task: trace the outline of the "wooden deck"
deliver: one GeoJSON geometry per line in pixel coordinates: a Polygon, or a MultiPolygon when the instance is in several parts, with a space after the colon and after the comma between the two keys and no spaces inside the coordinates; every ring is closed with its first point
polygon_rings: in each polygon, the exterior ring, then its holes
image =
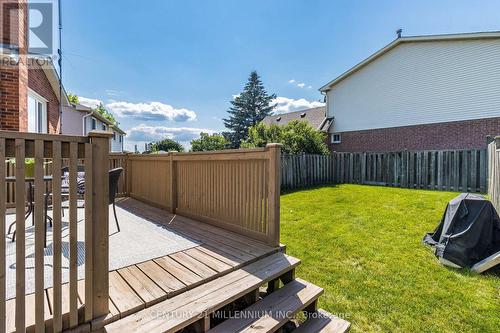
{"type": "MultiPolygon", "coordinates": [[[[142,262],[110,272],[109,277],[109,301],[110,312],[108,316],[98,324],[103,325],[112,322],[167,299],[234,271],[280,250],[235,233],[187,218],[172,214],[130,198],[126,198],[119,203],[120,207],[133,214],[144,223],[155,222],[166,226],[177,233],[199,242],[197,246],[161,257],[142,262]]],[[[35,295],[26,295],[26,325],[32,329],[35,323],[35,295]]],[[[69,287],[66,283],[63,287],[63,327],[69,327],[69,287]]],[[[15,299],[7,301],[7,332],[15,331],[15,299]]],[[[85,281],[81,279],[78,283],[79,323],[84,321],[84,313],[82,304],[85,304],[85,281]]],[[[45,310],[46,318],[52,318],[52,288],[45,289],[45,310]]],[[[51,320],[46,320],[46,327],[51,329],[51,320]]],[[[143,246],[148,246],[146,238],[143,246]]]]}

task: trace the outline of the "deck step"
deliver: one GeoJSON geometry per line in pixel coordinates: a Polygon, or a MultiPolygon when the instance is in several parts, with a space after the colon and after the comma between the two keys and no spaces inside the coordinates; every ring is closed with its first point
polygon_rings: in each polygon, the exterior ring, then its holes
{"type": "Polygon", "coordinates": [[[225,321],[208,332],[211,333],[243,332],[274,332],[293,318],[293,316],[315,301],[323,293],[323,289],[319,287],[300,279],[296,279],[242,311],[237,317],[225,321]]]}
{"type": "Polygon", "coordinates": [[[104,332],[175,332],[197,321],[254,290],[260,286],[294,269],[300,264],[300,260],[281,253],[275,253],[255,262],[214,280],[206,283],[169,299],[121,319],[104,327],[104,332]]]}
{"type": "Polygon", "coordinates": [[[350,326],[349,322],[333,315],[322,309],[318,309],[315,313],[311,314],[309,319],[292,332],[295,333],[343,333],[349,331],[350,326]]]}

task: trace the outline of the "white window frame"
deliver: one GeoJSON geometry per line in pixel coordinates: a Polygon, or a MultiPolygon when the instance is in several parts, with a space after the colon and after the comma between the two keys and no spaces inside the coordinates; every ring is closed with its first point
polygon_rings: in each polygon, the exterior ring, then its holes
{"type": "Polygon", "coordinates": [[[103,131],[107,131],[108,129],[107,125],[104,123],[101,124],[101,128],[103,131]]]}
{"type": "Polygon", "coordinates": [[[341,133],[332,133],[331,136],[331,142],[332,144],[336,144],[341,143],[341,133]],[[338,136],[338,138],[336,141],[335,137],[338,136]]]}
{"type": "Polygon", "coordinates": [[[95,117],[91,117],[91,130],[96,130],[97,128],[97,119],[95,117]]]}
{"type": "Polygon", "coordinates": [[[39,133],[48,133],[48,101],[44,97],[32,90],[28,88],[28,131],[39,133]],[[29,119],[30,115],[29,104],[29,99],[32,98],[37,103],[37,107],[41,104],[41,110],[37,108],[35,111],[35,130],[29,128],[29,119]],[[40,113],[42,114],[43,120],[40,119],[40,113]]]}

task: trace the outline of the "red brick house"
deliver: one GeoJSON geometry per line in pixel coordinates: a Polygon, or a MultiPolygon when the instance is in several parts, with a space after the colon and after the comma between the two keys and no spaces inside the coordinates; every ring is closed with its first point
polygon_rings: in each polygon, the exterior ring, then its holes
{"type": "MultiPolygon", "coordinates": [[[[28,54],[27,49],[28,45],[27,36],[27,10],[25,9],[26,1],[0,0],[1,28],[0,33],[1,37],[0,50],[0,130],[47,133],[59,133],[61,125],[59,107],[59,82],[58,75],[51,60],[47,58],[28,54]],[[10,11],[6,10],[10,5],[19,7],[20,10],[10,11]]],[[[63,105],[69,105],[66,95],[63,91],[62,101],[63,105]]]]}
{"type": "Polygon", "coordinates": [[[486,148],[488,136],[500,135],[500,32],[477,33],[408,37],[399,38],[319,89],[327,98],[327,117],[334,118],[330,131],[330,146],[333,151],[361,152],[439,149],[463,149],[486,148]]]}

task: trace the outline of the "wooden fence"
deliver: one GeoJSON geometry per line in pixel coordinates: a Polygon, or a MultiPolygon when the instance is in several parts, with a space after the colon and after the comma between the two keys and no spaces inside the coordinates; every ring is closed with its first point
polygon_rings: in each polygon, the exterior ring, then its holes
{"type": "Polygon", "coordinates": [[[282,175],[281,180],[282,188],[296,188],[318,184],[333,183],[345,183],[379,185],[407,188],[442,190],[485,193],[487,189],[487,150],[449,150],[445,151],[408,151],[384,153],[335,153],[326,156],[320,155],[282,155],[282,175]]]}
{"type": "Polygon", "coordinates": [[[126,183],[125,193],[129,196],[181,215],[209,223],[265,242],[273,246],[279,246],[279,210],[280,150],[279,145],[270,144],[266,148],[242,150],[229,150],[213,152],[179,153],[171,153],[159,155],[115,155],[114,159],[121,159],[121,165],[125,165],[126,183]]]}
{"type": "Polygon", "coordinates": [[[26,316],[33,316],[37,332],[44,332],[46,320],[50,320],[55,332],[77,326],[81,320],[88,321],[108,314],[108,257],[106,252],[108,247],[108,168],[109,132],[93,132],[87,137],[80,137],[0,131],[0,230],[6,230],[6,212],[8,195],[7,184],[12,183],[15,189],[14,196],[10,201],[15,205],[16,257],[15,272],[16,288],[14,301],[6,302],[6,237],[0,237],[0,326],[3,331],[7,327],[15,327],[17,332],[24,332],[27,324],[26,316]],[[85,303],[82,313],[83,317],[79,319],[79,308],[78,287],[77,189],[77,169],[79,159],[85,169],[85,211],[84,215],[85,239],[85,283],[84,287],[85,303]],[[33,207],[34,221],[34,280],[35,284],[34,303],[26,294],[25,276],[27,249],[25,226],[26,205],[33,207]],[[44,207],[47,194],[45,176],[51,176],[53,185],[51,197],[52,211],[53,261],[51,266],[45,266],[45,220],[44,207]],[[61,260],[64,246],[62,237],[61,206],[63,200],[68,200],[69,210],[68,242],[69,254],[69,281],[67,289],[62,287],[62,265],[61,260]],[[51,306],[52,314],[46,312],[46,291],[44,287],[45,270],[52,269],[53,283],[51,306]],[[69,184],[68,193],[64,196],[61,190],[62,174],[61,170],[64,160],[68,160],[69,170],[69,184]],[[34,176],[26,177],[26,158],[34,158],[34,176]],[[7,168],[6,159],[15,159],[15,177],[7,176],[7,168]],[[32,193],[34,206],[26,202],[28,191],[32,193]],[[45,167],[48,160],[52,166],[50,175],[45,167]],[[62,316],[66,306],[69,311],[68,316],[62,316]],[[15,321],[7,326],[6,319],[15,321]]]}
{"type": "Polygon", "coordinates": [[[500,211],[500,137],[496,137],[494,141],[488,145],[488,168],[489,172],[488,181],[488,193],[492,202],[497,210],[500,211]]]}

